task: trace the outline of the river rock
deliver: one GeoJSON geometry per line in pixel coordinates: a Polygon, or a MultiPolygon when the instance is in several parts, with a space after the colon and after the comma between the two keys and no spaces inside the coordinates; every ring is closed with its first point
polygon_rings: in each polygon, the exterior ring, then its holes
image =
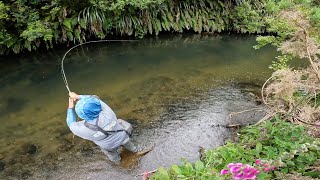
{"type": "Polygon", "coordinates": [[[27,146],[26,152],[29,154],[33,155],[37,153],[38,151],[38,146],[34,144],[31,144],[27,146]]]}
{"type": "Polygon", "coordinates": [[[81,155],[86,157],[90,157],[93,156],[94,152],[92,148],[88,147],[83,147],[85,148],[81,148],[81,155]]]}
{"type": "Polygon", "coordinates": [[[36,144],[31,143],[27,142],[18,142],[17,141],[16,146],[18,146],[17,150],[16,152],[21,155],[35,155],[39,150],[39,146],[36,144]]]}
{"type": "Polygon", "coordinates": [[[4,170],[5,168],[5,163],[2,161],[0,161],[0,172],[4,170]]]}

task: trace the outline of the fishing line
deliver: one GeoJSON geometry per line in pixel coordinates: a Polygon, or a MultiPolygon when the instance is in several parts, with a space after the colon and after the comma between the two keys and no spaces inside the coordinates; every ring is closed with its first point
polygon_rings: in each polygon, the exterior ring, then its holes
{"type": "Polygon", "coordinates": [[[61,61],[61,72],[64,83],[68,91],[68,92],[72,92],[71,91],[69,87],[67,79],[65,74],[64,67],[64,62],[65,58],[70,51],[77,47],[87,44],[91,43],[108,42],[124,42],[139,41],[137,40],[98,40],[96,41],[90,41],[86,42],[76,45],[68,50],[64,55],[61,61]]]}

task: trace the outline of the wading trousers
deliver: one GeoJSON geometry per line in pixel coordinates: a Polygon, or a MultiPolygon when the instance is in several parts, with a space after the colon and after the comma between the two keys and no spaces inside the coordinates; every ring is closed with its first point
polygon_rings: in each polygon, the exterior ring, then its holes
{"type": "MultiPolygon", "coordinates": [[[[119,164],[121,160],[120,153],[119,155],[120,146],[116,148],[111,150],[106,150],[102,148],[101,149],[106,155],[110,161],[114,162],[115,164],[119,164]]],[[[129,151],[133,152],[134,153],[138,152],[138,147],[133,143],[129,137],[123,141],[122,146],[129,151]]]]}

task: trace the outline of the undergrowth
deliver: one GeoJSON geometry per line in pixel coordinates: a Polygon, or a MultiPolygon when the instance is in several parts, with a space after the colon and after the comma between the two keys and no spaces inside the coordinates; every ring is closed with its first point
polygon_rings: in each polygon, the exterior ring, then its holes
{"type": "Polygon", "coordinates": [[[320,149],[320,139],[309,136],[304,126],[292,124],[276,117],[275,118],[255,126],[244,127],[239,133],[239,142],[228,142],[224,145],[215,149],[206,151],[203,158],[195,163],[192,163],[184,161],[182,165],[173,165],[167,170],[160,168],[150,179],[158,180],[173,179],[208,179],[212,180],[229,179],[236,173],[222,175],[223,169],[230,167],[230,163],[240,163],[260,170],[255,179],[281,179],[288,176],[311,177],[316,178],[320,177],[319,167],[320,149]],[[258,164],[261,160],[263,168],[259,168],[258,164]],[[266,170],[265,166],[274,167],[266,170]]]}

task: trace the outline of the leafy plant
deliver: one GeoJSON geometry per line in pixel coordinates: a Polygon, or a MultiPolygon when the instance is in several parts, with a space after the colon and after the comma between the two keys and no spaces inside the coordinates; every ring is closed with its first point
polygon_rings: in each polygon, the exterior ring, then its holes
{"type": "Polygon", "coordinates": [[[54,44],[64,44],[83,42],[93,38],[98,38],[102,39],[111,34],[135,36],[140,38],[148,34],[157,35],[162,31],[175,32],[193,31],[197,33],[206,32],[236,31],[239,32],[264,32],[263,10],[264,0],[230,0],[226,1],[216,0],[174,1],[164,0],[115,0],[107,1],[103,0],[65,1],[60,0],[46,1],[26,1],[15,0],[11,1],[0,2],[0,24],[1,28],[0,35],[0,54],[13,52],[18,53],[25,50],[35,50],[42,45],[45,44],[47,48],[52,48],[54,44]]]}
{"type": "MultiPolygon", "coordinates": [[[[320,174],[313,168],[313,164],[315,164],[320,157],[320,140],[309,136],[306,130],[303,126],[290,123],[282,120],[277,116],[272,120],[255,126],[250,126],[243,128],[240,132],[240,140],[236,143],[229,142],[225,145],[212,150],[206,151],[204,158],[200,161],[193,163],[184,162],[182,165],[172,165],[172,167],[166,171],[165,175],[171,179],[222,179],[229,178],[221,175],[219,173],[226,174],[226,171],[222,171],[228,167],[231,168],[230,163],[233,162],[239,162],[240,165],[246,164],[251,167],[261,164],[261,171],[265,171],[257,176],[258,179],[269,179],[281,174],[285,174],[293,172],[298,172],[304,175],[311,175],[318,178],[320,174]],[[270,169],[264,169],[268,166],[270,169]]],[[[154,177],[160,178],[159,171],[150,179],[156,178],[154,177]]],[[[235,168],[231,171],[237,171],[235,168]]],[[[162,169],[161,174],[165,171],[162,169]]]]}

